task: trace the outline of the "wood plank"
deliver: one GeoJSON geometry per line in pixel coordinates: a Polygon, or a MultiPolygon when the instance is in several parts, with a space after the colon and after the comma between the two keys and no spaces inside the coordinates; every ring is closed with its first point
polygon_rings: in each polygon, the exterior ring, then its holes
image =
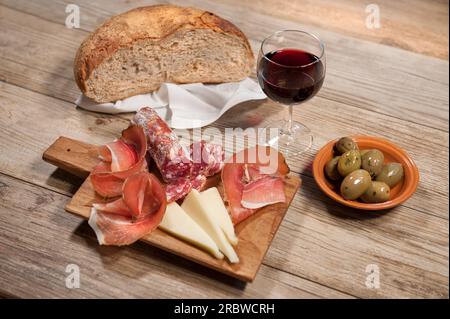
{"type": "MultiPolygon", "coordinates": [[[[279,227],[293,198],[300,187],[301,179],[295,174],[289,174],[285,181],[285,188],[286,202],[272,205],[262,208],[254,215],[236,226],[235,231],[239,241],[235,249],[240,261],[236,264],[230,264],[226,259],[220,260],[213,257],[209,254],[163,231],[158,229],[140,239],[144,242],[223,273],[235,278],[249,282],[254,280],[273,238],[279,227]]],[[[85,176],[91,172],[99,161],[97,152],[98,146],[60,136],[43,154],[43,159],[58,167],[78,176],[85,176]]],[[[103,197],[96,194],[89,177],[88,177],[66,207],[67,211],[85,219],[89,219],[93,203],[108,202],[103,197]]],[[[217,187],[223,198],[223,188],[219,174],[208,178],[207,187],[217,187]]]]}
{"type": "Polygon", "coordinates": [[[335,203],[320,192],[311,178],[303,177],[303,185],[286,216],[265,260],[266,264],[343,291],[351,292],[356,296],[366,298],[449,298],[448,260],[449,248],[448,234],[449,228],[448,221],[425,214],[418,214],[413,210],[402,206],[386,212],[367,213],[343,207],[335,203]],[[380,276],[380,289],[368,289],[365,284],[367,276],[366,267],[372,264],[379,266],[380,276]]]}
{"type": "MultiPolygon", "coordinates": [[[[448,61],[426,57],[399,49],[359,40],[311,26],[265,16],[255,11],[248,12],[245,16],[235,7],[224,4],[214,4],[204,0],[195,0],[199,5],[220,14],[236,23],[249,37],[255,53],[262,38],[281,28],[300,28],[319,34],[327,45],[328,71],[324,86],[317,96],[342,103],[346,108],[351,106],[375,112],[448,131],[448,61]]],[[[11,31],[2,35],[3,41],[9,45],[0,48],[0,56],[4,57],[14,65],[5,66],[9,82],[28,88],[39,86],[44,86],[42,93],[54,96],[63,95],[49,85],[48,80],[40,78],[39,72],[49,72],[62,75],[66,78],[72,78],[72,59],[85,34],[82,30],[70,29],[65,28],[59,16],[55,19],[59,24],[3,7],[4,14],[0,19],[1,26],[11,31]],[[41,85],[24,80],[24,74],[16,74],[13,60],[29,66],[28,76],[42,83],[41,85]],[[31,45],[36,54],[29,54],[30,50],[26,47],[31,45]],[[63,46],[64,50],[53,48],[59,42],[58,48],[63,46]],[[35,25],[44,26],[37,31],[35,25]],[[49,59],[41,59],[40,56],[49,56],[49,59]],[[41,71],[34,74],[34,69],[41,71]]],[[[117,3],[113,6],[108,3],[99,2],[92,10],[86,10],[82,17],[87,21],[91,21],[87,26],[97,25],[101,13],[105,17],[137,5],[137,3],[117,3]]],[[[62,10],[46,10],[42,8],[33,14],[51,17],[62,10]]],[[[68,90],[76,94],[75,83],[70,83],[68,90]]],[[[62,9],[64,3],[58,2],[62,9]]],[[[187,5],[193,2],[182,2],[187,5]]]]}
{"type": "MultiPolygon", "coordinates": [[[[442,285],[449,279],[442,273],[448,264],[448,203],[446,195],[436,204],[428,200],[437,184],[421,184],[421,189],[409,202],[414,208],[422,202],[425,210],[427,204],[440,218],[403,206],[381,215],[361,213],[335,204],[323,195],[311,179],[303,175],[306,184],[296,197],[282,224],[265,261],[269,266],[281,269],[322,284],[360,296],[426,296],[427,292],[435,296],[446,295],[442,285]],[[373,291],[364,288],[365,265],[374,262],[381,266],[386,280],[382,290],[373,291]],[[409,270],[402,274],[402,269],[409,270]]],[[[71,193],[65,176],[53,178],[59,182],[48,185],[47,179],[51,166],[41,162],[40,154],[59,131],[81,138],[90,138],[100,144],[118,135],[127,122],[115,117],[97,127],[95,114],[76,110],[50,98],[3,83],[0,90],[2,97],[0,104],[2,113],[7,114],[11,120],[0,125],[7,128],[1,140],[0,148],[20,151],[8,153],[8,157],[0,156],[0,169],[20,178],[63,192],[71,193]],[[59,119],[55,119],[51,130],[43,119],[61,104],[67,113],[59,119]],[[35,110],[31,115],[36,121],[35,125],[27,125],[27,110],[35,110]],[[86,123],[82,131],[78,122],[86,123]]],[[[333,134],[339,135],[346,128],[332,126],[320,135],[321,140],[329,139],[333,134]]],[[[253,112],[270,114],[273,105],[253,107],[253,112]]],[[[306,170],[312,153],[296,164],[306,170]]],[[[424,153],[423,157],[429,157],[426,151],[420,150],[428,144],[416,143],[417,154],[424,153]]],[[[228,125],[233,115],[226,115],[224,125],[228,125]]],[[[242,118],[246,118],[248,113],[242,111],[242,118]]]]}
{"type": "Polygon", "coordinates": [[[312,25],[328,30],[353,37],[391,46],[418,53],[432,56],[448,60],[449,56],[448,48],[449,42],[448,20],[449,7],[447,1],[432,1],[408,0],[394,1],[384,0],[373,2],[380,8],[380,29],[368,29],[365,23],[367,15],[366,6],[372,2],[365,1],[346,0],[336,1],[329,0],[299,1],[284,0],[280,1],[260,0],[248,2],[239,2],[239,6],[236,6],[237,0],[223,0],[229,5],[238,7],[242,12],[256,11],[264,15],[312,25]]]}
{"type": "MultiPolygon", "coordinates": [[[[236,9],[235,17],[242,19],[249,13],[255,11],[266,16],[303,23],[350,36],[400,48],[414,52],[428,55],[448,60],[448,21],[449,6],[447,1],[430,1],[410,0],[394,1],[382,0],[375,3],[380,7],[381,29],[368,29],[365,24],[367,14],[365,10],[369,2],[364,2],[353,0],[333,1],[329,0],[297,1],[280,0],[275,2],[268,0],[247,1],[225,0],[220,3],[236,9]]],[[[99,4],[82,1],[72,1],[80,6],[82,14],[81,19],[81,28],[90,30],[101,22],[111,11],[118,12],[134,7],[148,4],[150,1],[120,1],[108,2],[108,7],[104,7],[104,2],[99,4]],[[87,14],[94,15],[97,19],[89,19],[87,14]]],[[[49,20],[58,23],[65,21],[66,15],[64,9],[68,2],[55,0],[45,4],[23,0],[1,0],[0,3],[28,13],[36,13],[40,16],[44,15],[49,20]],[[44,13],[42,8],[48,8],[50,5],[53,9],[53,14],[44,13]]],[[[204,5],[198,1],[191,1],[185,5],[204,5]]]]}
{"type": "Polygon", "coordinates": [[[73,105],[29,91],[17,87],[18,91],[8,91],[7,87],[12,88],[9,84],[0,83],[0,110],[5,116],[0,117],[0,124],[1,130],[0,135],[3,140],[0,144],[3,150],[9,150],[1,153],[0,172],[19,178],[24,177],[27,181],[41,185],[65,194],[72,194],[81,185],[81,180],[75,180],[67,173],[55,170],[52,166],[42,160],[41,155],[51,142],[61,135],[69,135],[74,138],[82,140],[88,140],[96,144],[102,144],[112,140],[122,129],[128,125],[128,121],[115,116],[102,115],[75,109],[73,105]],[[45,120],[41,117],[45,114],[45,120]],[[10,107],[15,105],[14,110],[10,107]]]}
{"type": "Polygon", "coordinates": [[[98,155],[98,146],[65,137],[59,137],[56,141],[45,150],[42,156],[43,160],[61,169],[74,175],[85,179],[98,163],[99,162],[98,155]]]}
{"type": "Polygon", "coordinates": [[[64,212],[64,206],[70,198],[45,189],[0,174],[0,229],[2,236],[0,243],[0,295],[24,298],[184,298],[259,298],[351,298],[351,296],[263,265],[255,281],[246,285],[241,282],[142,243],[137,243],[127,247],[110,247],[98,245],[93,232],[88,225],[77,217],[64,212]],[[80,270],[80,288],[68,289],[64,283],[67,275],[65,271],[68,264],[77,264],[80,270]]]}

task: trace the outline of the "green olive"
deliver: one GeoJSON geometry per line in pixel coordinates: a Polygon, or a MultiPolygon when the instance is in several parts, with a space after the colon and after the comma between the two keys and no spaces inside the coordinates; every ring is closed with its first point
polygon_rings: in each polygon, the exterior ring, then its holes
{"type": "Polygon", "coordinates": [[[358,150],[358,146],[354,140],[352,138],[348,137],[343,137],[338,140],[335,146],[337,151],[341,154],[343,154],[351,150],[358,150]]]}
{"type": "Polygon", "coordinates": [[[367,171],[360,169],[354,171],[345,177],[341,185],[340,191],[343,197],[348,200],[355,200],[365,193],[372,183],[370,175],[367,171]]]}
{"type": "Polygon", "coordinates": [[[380,181],[385,183],[391,188],[398,184],[402,179],[404,175],[404,170],[402,164],[398,163],[389,163],[385,165],[384,164],[381,171],[377,177],[376,178],[377,181],[380,181]]]}
{"type": "Polygon", "coordinates": [[[339,160],[338,165],[338,171],[340,175],[344,177],[361,167],[361,158],[360,154],[358,150],[350,150],[342,155],[339,160]]]}
{"type": "Polygon", "coordinates": [[[337,169],[339,158],[340,160],[340,156],[337,156],[328,161],[325,167],[325,171],[326,175],[330,180],[335,181],[339,180],[341,177],[337,169]]]}
{"type": "Polygon", "coordinates": [[[372,151],[370,149],[366,149],[364,150],[360,150],[360,154],[362,158],[367,152],[372,151]]]}
{"type": "Polygon", "coordinates": [[[366,170],[368,171],[372,178],[378,175],[381,171],[383,166],[384,160],[384,156],[382,152],[376,149],[374,149],[365,153],[362,157],[362,163],[361,167],[366,170]]]}
{"type": "Polygon", "coordinates": [[[390,188],[386,183],[377,181],[373,181],[370,186],[365,193],[361,196],[361,200],[368,203],[379,203],[388,201],[390,197],[390,188]]]}

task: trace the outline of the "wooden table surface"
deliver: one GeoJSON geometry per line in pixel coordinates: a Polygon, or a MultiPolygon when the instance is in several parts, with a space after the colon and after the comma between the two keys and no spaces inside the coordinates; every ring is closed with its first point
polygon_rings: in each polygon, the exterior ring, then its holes
{"type": "MultiPolygon", "coordinates": [[[[103,115],[77,109],[73,103],[80,93],[73,79],[72,66],[75,51],[87,34],[108,17],[134,7],[156,1],[26,0],[0,0],[0,295],[4,297],[88,298],[92,297],[183,298],[340,298],[449,297],[449,124],[448,1],[376,1],[380,9],[381,29],[368,29],[365,24],[366,6],[372,1],[291,0],[221,1],[205,0],[169,1],[173,3],[197,6],[214,12],[232,21],[246,33],[255,52],[264,37],[279,29],[304,29],[318,34],[327,45],[327,74],[324,86],[316,97],[294,111],[296,118],[307,123],[314,132],[316,142],[310,152],[289,163],[293,171],[301,175],[304,184],[296,196],[271,246],[258,275],[253,283],[245,284],[154,248],[140,243],[124,248],[99,246],[90,227],[78,218],[65,212],[63,208],[82,181],[40,160],[42,153],[58,136],[63,135],[99,144],[113,139],[127,124],[130,115],[103,115]],[[417,193],[403,205],[383,213],[367,213],[345,208],[328,199],[315,185],[311,172],[311,162],[319,148],[331,139],[352,134],[364,134],[385,137],[407,150],[419,166],[421,178],[417,193]],[[65,27],[66,7],[70,2],[79,5],[81,12],[81,29],[69,29],[65,27]],[[66,266],[74,263],[80,268],[80,288],[66,288],[66,266]],[[378,267],[380,287],[366,286],[367,267],[378,267]]],[[[245,103],[228,112],[212,126],[219,128],[259,126],[284,115],[283,109],[269,101],[245,103]]]]}

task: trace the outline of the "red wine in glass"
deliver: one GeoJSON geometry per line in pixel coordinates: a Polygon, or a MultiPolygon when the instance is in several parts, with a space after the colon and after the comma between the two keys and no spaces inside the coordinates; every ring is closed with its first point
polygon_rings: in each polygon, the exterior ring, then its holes
{"type": "Polygon", "coordinates": [[[283,104],[289,105],[299,103],[306,101],[315,95],[320,89],[324,81],[325,69],[321,59],[315,55],[311,53],[297,49],[283,48],[266,53],[258,65],[258,78],[262,89],[269,98],[283,104]]]}
{"type": "Polygon", "coordinates": [[[308,126],[294,119],[294,106],[302,104],[316,95],[323,85],[326,71],[326,59],[324,43],[315,35],[301,30],[282,30],[274,33],[262,41],[258,56],[257,78],[262,89],[269,99],[287,107],[288,115],[285,119],[273,121],[266,126],[270,129],[278,127],[278,133],[264,139],[264,144],[278,149],[288,158],[293,158],[309,150],[313,142],[313,135],[308,126]]]}

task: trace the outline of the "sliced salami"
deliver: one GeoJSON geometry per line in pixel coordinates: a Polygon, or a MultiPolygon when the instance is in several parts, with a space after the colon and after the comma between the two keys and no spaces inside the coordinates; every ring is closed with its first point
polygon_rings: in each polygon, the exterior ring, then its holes
{"type": "Polygon", "coordinates": [[[202,141],[195,142],[190,145],[190,156],[193,162],[192,169],[192,176],[197,176],[201,174],[207,176],[211,176],[221,171],[223,167],[224,163],[224,153],[223,149],[221,145],[208,143],[202,140],[202,141]]]}
{"type": "Polygon", "coordinates": [[[191,191],[192,187],[192,185],[190,179],[186,178],[185,179],[181,179],[177,181],[172,182],[166,185],[166,193],[167,201],[168,203],[176,201],[183,198],[191,191]]]}
{"type": "Polygon", "coordinates": [[[166,185],[167,202],[172,202],[184,197],[190,192],[192,188],[199,190],[203,189],[206,182],[206,177],[220,172],[224,164],[224,152],[221,145],[211,144],[204,141],[195,142],[191,144],[188,152],[180,143],[177,136],[170,128],[164,120],[159,117],[155,110],[149,107],[144,107],[139,110],[131,122],[143,128],[147,139],[147,146],[148,152],[157,166],[166,185]]]}
{"type": "Polygon", "coordinates": [[[176,201],[183,198],[193,189],[195,189],[199,191],[203,190],[206,183],[206,176],[202,175],[197,176],[192,178],[181,179],[175,182],[166,185],[166,189],[167,201],[168,203],[176,201]]]}
{"type": "Polygon", "coordinates": [[[189,154],[186,150],[180,143],[177,136],[170,128],[164,120],[160,118],[156,112],[151,107],[144,107],[139,110],[133,118],[132,123],[143,127],[147,138],[148,150],[159,170],[165,182],[170,184],[181,179],[185,179],[191,176],[192,163],[189,154]]]}

